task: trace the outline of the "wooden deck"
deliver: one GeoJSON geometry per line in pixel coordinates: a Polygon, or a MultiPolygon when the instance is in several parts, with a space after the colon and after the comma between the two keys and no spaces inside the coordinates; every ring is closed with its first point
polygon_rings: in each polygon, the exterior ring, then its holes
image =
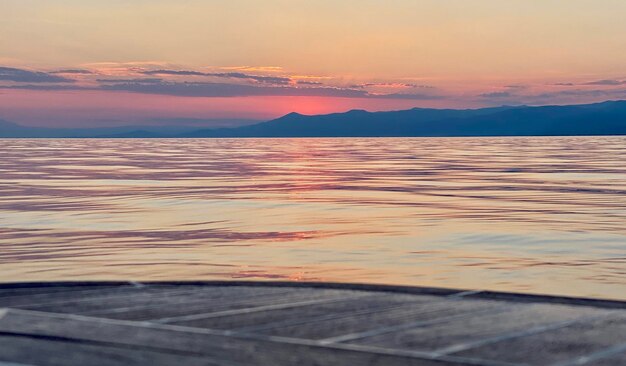
{"type": "Polygon", "coordinates": [[[0,366],[17,365],[265,365],[277,366],[338,365],[495,365],[626,365],[626,302],[425,288],[332,284],[229,282],[181,283],[41,283],[0,285],[0,366]]]}

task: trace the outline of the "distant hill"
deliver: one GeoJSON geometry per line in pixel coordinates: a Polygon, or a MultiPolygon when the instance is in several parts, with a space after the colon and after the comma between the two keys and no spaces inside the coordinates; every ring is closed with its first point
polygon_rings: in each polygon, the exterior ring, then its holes
{"type": "Polygon", "coordinates": [[[505,136],[580,135],[626,135],[626,101],[611,101],[597,104],[535,107],[523,106],[460,110],[444,109],[428,109],[416,108],[408,110],[387,112],[368,112],[360,110],[354,110],[344,113],[309,116],[293,113],[271,121],[237,128],[227,129],[197,130],[184,135],[191,137],[340,137],[445,136],[505,136]]]}
{"type": "Polygon", "coordinates": [[[92,138],[96,137],[123,138],[170,137],[176,136],[198,130],[197,126],[160,125],[156,126],[122,126],[110,127],[88,128],[51,128],[23,126],[0,119],[0,138],[92,138]]]}
{"type": "Polygon", "coordinates": [[[626,101],[608,101],[603,103],[559,106],[507,106],[492,108],[458,110],[452,109],[434,109],[416,108],[408,110],[384,112],[369,112],[361,110],[354,110],[343,113],[310,116],[292,113],[271,121],[233,128],[201,129],[194,127],[162,126],[135,126],[83,129],[63,129],[27,127],[0,120],[0,137],[124,137],[128,138],[147,137],[364,137],[473,136],[539,136],[562,135],[626,135],[626,101]]]}

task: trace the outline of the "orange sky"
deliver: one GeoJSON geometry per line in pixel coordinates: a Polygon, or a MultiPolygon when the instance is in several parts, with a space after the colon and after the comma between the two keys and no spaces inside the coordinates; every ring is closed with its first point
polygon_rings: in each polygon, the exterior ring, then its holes
{"type": "Polygon", "coordinates": [[[343,111],[354,108],[377,110],[434,107],[466,108],[510,104],[564,104],[626,98],[626,21],[626,2],[619,0],[505,0],[398,0],[390,1],[370,0],[319,1],[291,0],[232,0],[220,2],[193,0],[108,0],[3,0],[0,4],[3,20],[0,24],[0,118],[30,125],[69,126],[94,126],[134,123],[152,123],[153,118],[225,118],[268,119],[293,111],[309,114],[343,111]]]}

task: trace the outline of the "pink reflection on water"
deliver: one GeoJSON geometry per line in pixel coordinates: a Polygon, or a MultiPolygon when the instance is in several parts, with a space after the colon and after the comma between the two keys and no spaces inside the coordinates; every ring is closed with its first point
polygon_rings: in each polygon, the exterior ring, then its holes
{"type": "Polygon", "coordinates": [[[506,290],[608,297],[623,297],[626,239],[626,137],[560,137],[554,138],[265,139],[43,140],[0,140],[0,277],[2,281],[56,279],[193,279],[238,278],[367,282],[506,290]]]}

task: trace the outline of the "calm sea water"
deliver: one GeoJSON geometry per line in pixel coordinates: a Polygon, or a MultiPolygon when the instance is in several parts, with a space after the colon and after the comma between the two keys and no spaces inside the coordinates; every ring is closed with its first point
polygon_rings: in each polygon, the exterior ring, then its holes
{"type": "Polygon", "coordinates": [[[626,299],[626,137],[561,137],[553,138],[210,139],[100,139],[0,140],[0,281],[121,279],[128,280],[234,279],[364,282],[544,293],[626,299]]]}

